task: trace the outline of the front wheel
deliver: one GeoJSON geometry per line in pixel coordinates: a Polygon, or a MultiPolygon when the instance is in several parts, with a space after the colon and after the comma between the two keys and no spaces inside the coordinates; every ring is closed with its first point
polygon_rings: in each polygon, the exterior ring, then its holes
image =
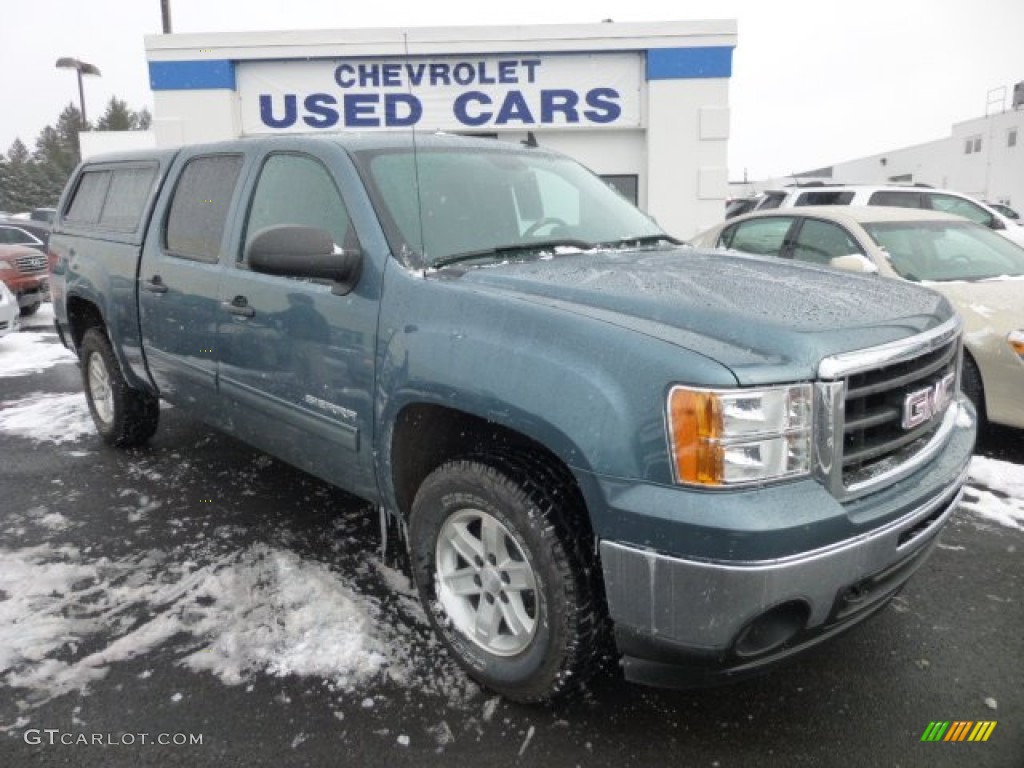
{"type": "Polygon", "coordinates": [[[979,424],[984,424],[987,418],[983,383],[980,372],[974,360],[965,353],[963,360],[961,375],[961,390],[974,406],[979,424]]]}
{"type": "Polygon", "coordinates": [[[109,341],[101,330],[93,328],[84,334],[80,349],[80,357],[84,388],[89,408],[98,432],[104,441],[111,445],[123,447],[138,445],[147,441],[157,430],[159,415],[159,402],[155,397],[130,387],[125,380],[109,341]]]}
{"type": "Polygon", "coordinates": [[[424,482],[415,498],[408,526],[413,574],[429,619],[449,651],[476,681],[514,700],[525,702],[549,701],[573,691],[591,675],[599,652],[600,608],[593,580],[595,571],[584,553],[589,541],[580,535],[581,509],[568,489],[544,487],[512,460],[455,460],[439,467],[424,482]]]}

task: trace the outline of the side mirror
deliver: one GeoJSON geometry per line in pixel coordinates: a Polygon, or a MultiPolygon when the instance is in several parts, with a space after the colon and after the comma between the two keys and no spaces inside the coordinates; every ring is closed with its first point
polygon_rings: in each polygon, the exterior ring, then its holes
{"type": "Polygon", "coordinates": [[[861,254],[849,254],[830,259],[829,266],[843,270],[853,272],[869,274],[877,274],[879,271],[878,267],[869,259],[861,254]]]}
{"type": "Polygon", "coordinates": [[[255,234],[245,249],[245,259],[251,269],[259,273],[299,278],[331,280],[335,283],[333,292],[342,295],[349,293],[355,285],[361,272],[362,254],[358,249],[345,251],[336,247],[330,233],[323,229],[290,225],[266,227],[255,234]]]}
{"type": "Polygon", "coordinates": [[[1004,222],[1000,219],[994,216],[990,220],[989,227],[993,230],[1005,230],[1006,226],[1004,222]]]}

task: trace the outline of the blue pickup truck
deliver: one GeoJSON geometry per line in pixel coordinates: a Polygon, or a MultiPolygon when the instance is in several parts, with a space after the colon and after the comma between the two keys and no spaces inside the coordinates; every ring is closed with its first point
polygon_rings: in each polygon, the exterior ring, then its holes
{"type": "Polygon", "coordinates": [[[450,653],[479,683],[521,702],[549,701],[574,690],[614,655],[629,680],[668,686],[729,679],[771,667],[878,612],[926,559],[959,499],[975,437],[973,410],[960,394],[961,322],[944,298],[916,286],[757,257],[705,252],[680,244],[580,164],[539,147],[448,136],[352,135],[255,139],[92,158],[77,168],[60,202],[50,242],[57,331],[80,358],[85,392],[100,436],[114,446],[142,444],[158,429],[159,400],[374,503],[401,525],[425,612],[450,653]]]}

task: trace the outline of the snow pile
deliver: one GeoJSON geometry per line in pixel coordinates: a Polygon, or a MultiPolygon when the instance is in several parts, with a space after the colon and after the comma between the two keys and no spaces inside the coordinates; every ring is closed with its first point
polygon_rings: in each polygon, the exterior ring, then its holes
{"type": "Polygon", "coordinates": [[[57,341],[52,333],[22,331],[18,333],[13,333],[0,339],[0,377],[19,376],[42,372],[59,363],[75,362],[77,358],[57,341]]]}
{"type": "Polygon", "coordinates": [[[142,656],[167,643],[182,651],[179,663],[194,671],[208,671],[227,684],[238,684],[257,674],[312,676],[326,681],[333,690],[350,693],[387,680],[403,685],[412,683],[456,701],[475,695],[476,687],[451,665],[436,658],[423,662],[421,629],[383,615],[380,600],[358,592],[325,564],[304,559],[292,552],[261,544],[214,558],[202,565],[155,550],[120,559],[89,558],[76,547],[45,545],[18,550],[0,549],[0,675],[7,686],[29,690],[28,700],[36,705],[71,691],[84,691],[107,674],[111,664],[142,656]]]}
{"type": "Polygon", "coordinates": [[[27,438],[58,443],[73,442],[96,431],[83,393],[65,394],[45,394],[39,393],[4,405],[0,412],[0,432],[27,438]]]}
{"type": "Polygon", "coordinates": [[[1024,530],[1024,466],[1007,462],[976,456],[971,461],[968,487],[960,507],[984,519],[1013,529],[1024,530]]]}

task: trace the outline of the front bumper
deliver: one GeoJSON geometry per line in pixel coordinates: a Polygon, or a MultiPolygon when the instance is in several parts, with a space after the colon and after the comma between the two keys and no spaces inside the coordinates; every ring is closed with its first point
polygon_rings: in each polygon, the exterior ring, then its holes
{"type": "MultiPolygon", "coordinates": [[[[889,505],[900,499],[900,513],[847,538],[777,557],[738,560],[673,554],[620,541],[602,540],[600,550],[608,604],[627,679],[660,686],[696,685],[747,675],[786,659],[869,617],[888,602],[923,563],[937,542],[939,533],[959,502],[973,446],[974,430],[965,421],[950,436],[942,457],[880,493],[889,505]]],[[[870,495],[850,505],[860,515],[873,504],[870,495]]],[[[849,515],[851,511],[835,503],[840,515],[849,515]]],[[[735,531],[720,531],[719,538],[734,535],[735,531]]],[[[799,536],[801,532],[790,529],[786,536],[799,536]]],[[[762,511],[753,507],[749,514],[756,517],[762,511]]],[[[837,511],[820,511],[824,519],[837,511]]],[[[715,532],[704,531],[705,538],[715,538],[715,532]]]]}

